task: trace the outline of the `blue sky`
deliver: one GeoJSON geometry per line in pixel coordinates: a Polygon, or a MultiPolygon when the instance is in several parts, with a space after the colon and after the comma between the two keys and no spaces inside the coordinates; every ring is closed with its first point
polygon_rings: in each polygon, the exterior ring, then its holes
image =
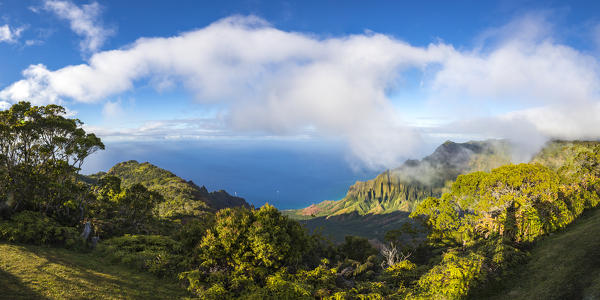
{"type": "MultiPolygon", "coordinates": [[[[315,156],[338,158],[330,164],[316,158],[327,170],[349,168],[330,176],[338,178],[334,193],[307,196],[311,201],[340,196],[347,184],[381,170],[399,165],[404,159],[424,156],[443,140],[506,138],[516,143],[526,157],[549,139],[597,139],[600,135],[600,18],[598,1],[246,1],[74,1],[58,0],[0,1],[0,108],[25,98],[37,104],[60,103],[107,143],[119,149],[148,148],[148,143],[179,145],[179,156],[192,151],[189,143],[245,147],[261,145],[276,158],[266,172],[272,173],[280,163],[301,168],[303,159],[313,153],[315,143],[325,145],[315,156]],[[291,146],[302,154],[289,156],[291,146]]],[[[110,164],[128,156],[121,150],[94,157],[85,170],[90,172],[108,168],[110,164]]],[[[212,166],[212,171],[237,166],[226,156],[210,156],[223,162],[212,166]]],[[[212,180],[212,187],[244,188],[221,176],[223,183],[212,180]]],[[[197,153],[221,152],[212,146],[197,153]]],[[[197,155],[194,159],[200,161],[208,155],[197,155]]]]}

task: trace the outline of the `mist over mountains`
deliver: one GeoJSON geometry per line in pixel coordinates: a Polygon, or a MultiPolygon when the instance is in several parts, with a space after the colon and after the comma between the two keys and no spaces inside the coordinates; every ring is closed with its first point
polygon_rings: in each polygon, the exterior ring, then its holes
{"type": "Polygon", "coordinates": [[[432,154],[425,157],[421,160],[409,160],[397,168],[387,170],[373,179],[363,182],[359,181],[350,187],[345,197],[338,201],[325,201],[318,204],[314,204],[302,210],[295,211],[290,215],[311,216],[331,216],[349,213],[368,214],[379,214],[400,211],[410,212],[412,207],[424,198],[432,196],[439,196],[445,186],[459,175],[475,171],[486,171],[511,162],[512,152],[510,143],[503,140],[489,140],[485,141],[473,141],[462,143],[448,141],[439,146],[432,154]]]}

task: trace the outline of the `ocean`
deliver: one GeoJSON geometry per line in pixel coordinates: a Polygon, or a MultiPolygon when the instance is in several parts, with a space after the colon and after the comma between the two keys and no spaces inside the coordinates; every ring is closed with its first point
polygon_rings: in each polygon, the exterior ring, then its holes
{"type": "Polygon", "coordinates": [[[352,160],[341,143],[309,140],[204,140],[200,141],[109,142],[105,142],[106,150],[95,153],[88,158],[82,170],[83,175],[107,170],[116,163],[129,160],[152,163],[196,184],[206,186],[209,191],[223,189],[230,193],[244,198],[256,207],[269,203],[280,209],[302,208],[326,200],[337,200],[344,197],[349,186],[360,180],[371,179],[384,170],[373,170],[357,167],[358,163],[352,160]]]}

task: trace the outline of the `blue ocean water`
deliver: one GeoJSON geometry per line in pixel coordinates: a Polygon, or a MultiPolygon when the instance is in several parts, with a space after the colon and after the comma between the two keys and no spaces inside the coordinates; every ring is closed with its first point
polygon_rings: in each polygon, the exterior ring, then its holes
{"type": "Polygon", "coordinates": [[[331,142],[297,140],[291,141],[263,141],[197,141],[193,142],[171,141],[147,142],[118,142],[106,143],[106,150],[98,152],[89,157],[84,166],[82,172],[88,174],[107,170],[116,163],[129,160],[146,161],[168,170],[185,179],[194,181],[197,185],[204,185],[210,190],[224,189],[231,194],[236,194],[257,207],[267,202],[281,209],[301,208],[325,200],[335,200],[343,198],[349,186],[360,180],[371,179],[383,170],[357,169],[342,145],[331,142]]]}

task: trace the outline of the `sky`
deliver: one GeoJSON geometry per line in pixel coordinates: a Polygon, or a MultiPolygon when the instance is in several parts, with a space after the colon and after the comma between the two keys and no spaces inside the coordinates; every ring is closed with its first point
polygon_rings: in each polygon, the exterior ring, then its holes
{"type": "Polygon", "coordinates": [[[473,139],[506,138],[517,144],[516,160],[525,160],[549,139],[596,139],[600,138],[600,2],[594,1],[186,1],[126,1],[0,0],[0,110],[25,99],[37,105],[56,103],[67,107],[69,116],[83,120],[86,130],[98,134],[108,146],[106,152],[92,156],[83,170],[89,173],[107,169],[115,162],[127,159],[160,161],[162,166],[215,189],[224,188],[248,195],[254,203],[274,202],[286,209],[324,200],[341,198],[349,184],[400,164],[407,158],[421,158],[444,140],[464,141],[473,139]],[[272,182],[262,187],[240,173],[272,182]],[[176,162],[186,156],[188,164],[176,162]]]}

